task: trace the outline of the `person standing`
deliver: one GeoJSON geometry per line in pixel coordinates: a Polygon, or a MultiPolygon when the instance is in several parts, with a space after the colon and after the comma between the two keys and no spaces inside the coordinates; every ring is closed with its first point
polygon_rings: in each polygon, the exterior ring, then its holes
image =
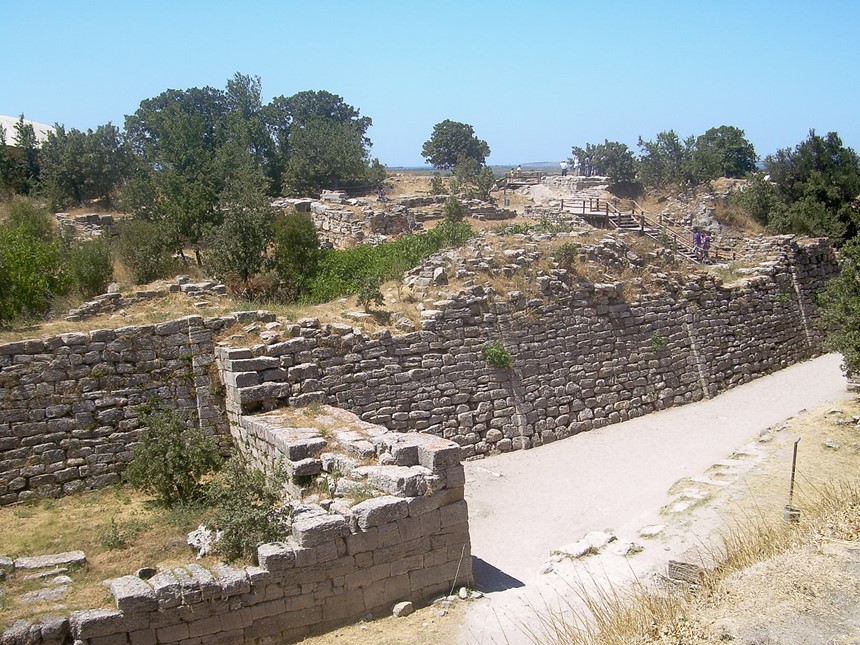
{"type": "Polygon", "coordinates": [[[567,160],[563,160],[560,162],[561,174],[562,177],[567,176],[568,170],[568,162],[567,160]]]}
{"type": "Polygon", "coordinates": [[[710,234],[706,231],[702,238],[702,248],[703,258],[705,262],[709,262],[709,251],[711,247],[712,240],[710,234]]]}
{"type": "Polygon", "coordinates": [[[578,156],[577,155],[574,159],[573,172],[574,176],[579,176],[580,174],[581,166],[580,161],[578,156]]]}
{"type": "Polygon", "coordinates": [[[697,260],[701,259],[702,235],[698,228],[695,228],[693,235],[693,249],[692,249],[694,257],[697,260]]]}

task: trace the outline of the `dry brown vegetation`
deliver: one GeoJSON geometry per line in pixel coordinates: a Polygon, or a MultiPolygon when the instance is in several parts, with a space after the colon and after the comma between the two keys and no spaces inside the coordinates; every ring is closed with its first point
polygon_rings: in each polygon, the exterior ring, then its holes
{"type": "MultiPolygon", "coordinates": [[[[202,510],[191,508],[167,511],[153,507],[147,497],[127,487],[123,486],[69,496],[61,499],[47,499],[0,508],[0,555],[14,557],[48,554],[80,550],[86,554],[88,563],[83,569],[68,574],[73,580],[71,591],[62,602],[62,611],[114,606],[107,589],[100,584],[104,580],[133,573],[137,568],[177,565],[193,561],[193,554],[185,542],[187,532],[197,527],[202,510]]],[[[19,599],[22,593],[44,587],[39,581],[27,581],[20,573],[4,582],[0,599],[0,625],[8,625],[20,618],[30,618],[47,613],[57,613],[59,607],[24,603],[19,599]]]]}

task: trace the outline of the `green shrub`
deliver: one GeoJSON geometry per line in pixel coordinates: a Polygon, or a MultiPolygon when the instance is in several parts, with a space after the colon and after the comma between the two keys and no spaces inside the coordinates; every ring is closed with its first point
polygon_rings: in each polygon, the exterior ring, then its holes
{"type": "Polygon", "coordinates": [[[177,267],[168,249],[167,238],[162,227],[154,223],[142,220],[126,220],[116,225],[119,235],[117,245],[119,258],[129,271],[137,284],[143,284],[159,278],[168,277],[177,267]]]}
{"type": "Polygon", "coordinates": [[[283,475],[279,473],[269,476],[258,470],[251,468],[239,458],[233,458],[228,462],[219,479],[210,485],[209,500],[214,508],[213,521],[214,527],[222,533],[216,545],[216,552],[230,562],[239,558],[254,561],[257,546],[263,543],[285,539],[289,530],[289,519],[285,508],[280,505],[282,499],[283,475]]]}
{"type": "Polygon", "coordinates": [[[89,240],[73,243],[66,254],[64,263],[70,280],[75,290],[84,297],[88,298],[105,292],[108,285],[113,280],[113,268],[110,245],[107,239],[100,237],[89,240]]]}
{"type": "Polygon", "coordinates": [[[311,282],[316,274],[322,253],[316,228],[310,214],[293,212],[284,214],[276,219],[273,227],[274,237],[274,247],[272,256],[274,269],[281,282],[281,287],[287,299],[294,300],[309,292],[311,282]]]}
{"type": "Polygon", "coordinates": [[[133,486],[156,496],[159,503],[167,507],[190,502],[200,494],[200,478],[216,469],[220,461],[220,455],[215,442],[198,429],[186,427],[178,412],[168,407],[142,413],[141,422],[145,429],[142,434],[140,444],[134,448],[132,461],[126,472],[126,477],[133,486]]]}
{"type": "Polygon", "coordinates": [[[430,191],[432,195],[440,195],[445,194],[446,190],[444,182],[438,173],[434,173],[430,183],[430,191]]]}
{"type": "Polygon", "coordinates": [[[54,240],[54,218],[48,209],[29,197],[17,196],[10,202],[7,223],[11,228],[17,229],[29,236],[47,243],[54,240]]]}
{"type": "Polygon", "coordinates": [[[500,340],[496,340],[482,346],[481,351],[484,358],[490,365],[500,368],[510,368],[513,364],[513,359],[510,353],[504,346],[500,340]]]}
{"type": "Polygon", "coordinates": [[[467,212],[466,208],[457,197],[451,196],[445,202],[443,206],[443,222],[451,224],[456,224],[462,222],[467,212]]]}
{"type": "Polygon", "coordinates": [[[555,253],[555,259],[563,269],[572,269],[574,266],[578,257],[580,249],[579,245],[574,243],[566,242],[557,249],[555,253]]]}
{"type": "Polygon", "coordinates": [[[384,297],[380,290],[381,285],[381,281],[378,276],[371,276],[362,282],[357,297],[358,304],[367,312],[372,305],[381,306],[384,304],[384,297]]]}
{"type": "Polygon", "coordinates": [[[66,292],[68,282],[62,270],[59,251],[56,242],[45,241],[28,233],[26,227],[17,228],[8,224],[0,225],[0,323],[8,323],[20,317],[39,316],[49,311],[55,296],[66,292]]]}
{"type": "Polygon", "coordinates": [[[652,334],[650,342],[652,351],[658,352],[664,350],[668,345],[668,339],[659,332],[655,330],[652,334]]]}

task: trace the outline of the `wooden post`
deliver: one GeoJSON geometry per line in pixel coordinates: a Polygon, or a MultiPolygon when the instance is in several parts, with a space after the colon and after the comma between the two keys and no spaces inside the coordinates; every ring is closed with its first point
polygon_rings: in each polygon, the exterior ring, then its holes
{"type": "Polygon", "coordinates": [[[561,202],[560,211],[563,211],[564,209],[564,199],[562,199],[561,202]]]}
{"type": "Polygon", "coordinates": [[[640,214],[640,234],[644,234],[645,223],[645,219],[644,214],[640,214]]]}

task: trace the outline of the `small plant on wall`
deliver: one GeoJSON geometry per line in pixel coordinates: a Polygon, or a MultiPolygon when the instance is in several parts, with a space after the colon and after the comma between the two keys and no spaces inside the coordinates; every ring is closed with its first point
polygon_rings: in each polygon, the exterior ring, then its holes
{"type": "Polygon", "coordinates": [[[500,340],[496,340],[483,345],[481,348],[482,355],[489,364],[495,367],[504,368],[510,368],[513,364],[513,359],[510,353],[504,346],[500,340]]]}
{"type": "Polygon", "coordinates": [[[668,339],[659,332],[654,330],[651,337],[651,347],[652,351],[658,352],[667,348],[668,343],[668,339]]]}

